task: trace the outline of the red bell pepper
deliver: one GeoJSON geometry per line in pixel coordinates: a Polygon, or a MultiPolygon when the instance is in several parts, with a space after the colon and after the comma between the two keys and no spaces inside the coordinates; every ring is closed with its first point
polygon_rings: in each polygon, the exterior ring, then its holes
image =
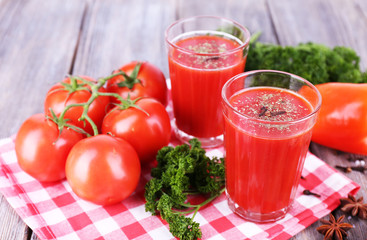
{"type": "Polygon", "coordinates": [[[347,152],[365,155],[367,155],[367,83],[360,84],[350,83],[332,82],[328,83],[316,85],[322,96],[322,103],[318,119],[313,130],[312,141],[328,147],[347,152]]]}

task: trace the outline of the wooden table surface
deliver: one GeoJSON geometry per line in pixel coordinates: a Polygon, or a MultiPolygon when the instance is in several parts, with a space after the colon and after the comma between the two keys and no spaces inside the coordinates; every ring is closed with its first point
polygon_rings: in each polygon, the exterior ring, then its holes
{"type": "MultiPolygon", "coordinates": [[[[32,0],[0,0],[0,112],[1,116],[0,137],[4,138],[15,134],[23,121],[32,114],[43,111],[43,100],[47,91],[52,85],[61,80],[68,74],[85,74],[96,78],[108,75],[111,71],[133,60],[147,60],[161,68],[168,78],[168,67],[164,39],[164,31],[168,25],[178,18],[196,15],[216,15],[231,18],[248,27],[251,33],[262,31],[259,41],[288,45],[311,41],[332,47],[338,45],[348,46],[356,50],[361,57],[361,69],[366,71],[367,63],[367,1],[363,0],[196,0],[78,0],[54,0],[50,1],[32,0]]],[[[2,195],[0,201],[0,239],[38,239],[8,204],[2,195]]],[[[311,143],[311,151],[332,166],[339,164],[348,164],[347,160],[352,154],[343,153],[311,143]]],[[[347,220],[356,227],[349,231],[349,239],[367,239],[367,221],[352,218],[347,220]]],[[[361,189],[357,195],[367,200],[367,174],[352,172],[344,174],[360,185],[361,189]]],[[[318,221],[291,239],[323,239],[322,235],[315,230],[321,223],[318,221]]],[[[335,216],[339,216],[343,213],[338,209],[335,216]]],[[[367,156],[359,156],[366,161],[367,156]]]]}

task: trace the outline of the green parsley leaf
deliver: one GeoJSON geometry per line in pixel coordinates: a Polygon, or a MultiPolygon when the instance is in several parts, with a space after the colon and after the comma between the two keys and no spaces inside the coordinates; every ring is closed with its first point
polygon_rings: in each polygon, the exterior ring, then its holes
{"type": "Polygon", "coordinates": [[[190,145],[186,144],[181,145],[174,148],[169,146],[162,148],[157,155],[157,160],[158,164],[156,168],[153,168],[151,172],[152,178],[145,186],[145,198],[146,200],[145,209],[155,215],[160,214],[161,217],[169,223],[170,231],[173,235],[181,239],[196,239],[201,237],[201,231],[198,223],[193,220],[196,214],[202,206],[206,205],[223,193],[224,189],[225,180],[224,159],[215,157],[211,159],[205,155],[205,150],[201,148],[201,143],[196,139],[188,141],[190,145]],[[192,195],[198,194],[203,194],[207,199],[199,204],[193,204],[189,203],[188,198],[192,195]],[[193,217],[186,217],[189,213],[193,213],[193,217]]]}
{"type": "Polygon", "coordinates": [[[330,82],[349,82],[358,83],[367,82],[366,73],[360,71],[359,63],[360,59],[354,50],[350,48],[342,46],[338,46],[331,48],[324,45],[310,42],[306,43],[301,43],[295,46],[282,46],[274,44],[266,44],[255,41],[250,41],[250,47],[248,55],[248,60],[246,64],[245,71],[264,69],[270,69],[283,71],[295,74],[306,79],[315,84],[330,82]]]}

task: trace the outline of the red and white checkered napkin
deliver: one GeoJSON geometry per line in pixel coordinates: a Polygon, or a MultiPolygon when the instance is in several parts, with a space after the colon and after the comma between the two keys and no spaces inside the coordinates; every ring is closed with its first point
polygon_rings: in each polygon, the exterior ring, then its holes
{"type": "MultiPolygon", "coordinates": [[[[26,224],[30,226],[40,239],[157,239],[161,240],[174,238],[169,231],[168,224],[159,217],[153,216],[145,211],[144,200],[144,185],[150,177],[149,170],[144,171],[139,185],[135,193],[120,204],[104,207],[92,204],[82,200],[72,193],[71,189],[66,181],[55,184],[42,184],[23,172],[18,165],[14,149],[14,138],[0,139],[0,191],[26,224]]],[[[224,193],[207,207],[199,211],[194,220],[200,223],[204,239],[288,239],[322,217],[326,215],[338,206],[340,197],[346,197],[348,193],[358,191],[359,186],[329,166],[312,154],[308,154],[303,173],[304,178],[301,182],[293,207],[284,219],[270,224],[257,224],[246,221],[231,212],[227,205],[224,193]],[[305,188],[321,194],[321,198],[306,196],[301,194],[305,188]]],[[[214,155],[221,156],[223,150],[220,148],[208,151],[209,157],[214,155]]]]}

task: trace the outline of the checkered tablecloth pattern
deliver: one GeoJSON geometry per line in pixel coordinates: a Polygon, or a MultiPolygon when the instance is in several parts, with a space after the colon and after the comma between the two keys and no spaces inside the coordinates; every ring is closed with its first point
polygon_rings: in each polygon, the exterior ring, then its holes
{"type": "MultiPolygon", "coordinates": [[[[37,235],[41,239],[157,239],[161,240],[174,239],[169,231],[168,224],[159,217],[153,216],[145,211],[144,202],[144,186],[150,177],[149,169],[143,170],[141,180],[134,194],[119,204],[103,207],[79,199],[72,191],[66,180],[55,184],[43,184],[37,181],[21,170],[17,162],[14,147],[14,137],[0,140],[0,190],[10,204],[24,221],[37,235]]],[[[306,159],[302,178],[293,206],[285,218],[274,223],[268,224],[257,224],[246,221],[231,212],[227,205],[224,193],[207,207],[199,211],[195,218],[200,224],[203,235],[202,239],[288,239],[330,212],[338,206],[340,197],[346,197],[349,192],[355,193],[359,189],[358,185],[326,164],[315,156],[309,153],[306,159]],[[320,198],[301,194],[305,188],[321,194],[320,198]]],[[[208,156],[221,156],[223,152],[222,148],[207,151],[208,156]]]]}

